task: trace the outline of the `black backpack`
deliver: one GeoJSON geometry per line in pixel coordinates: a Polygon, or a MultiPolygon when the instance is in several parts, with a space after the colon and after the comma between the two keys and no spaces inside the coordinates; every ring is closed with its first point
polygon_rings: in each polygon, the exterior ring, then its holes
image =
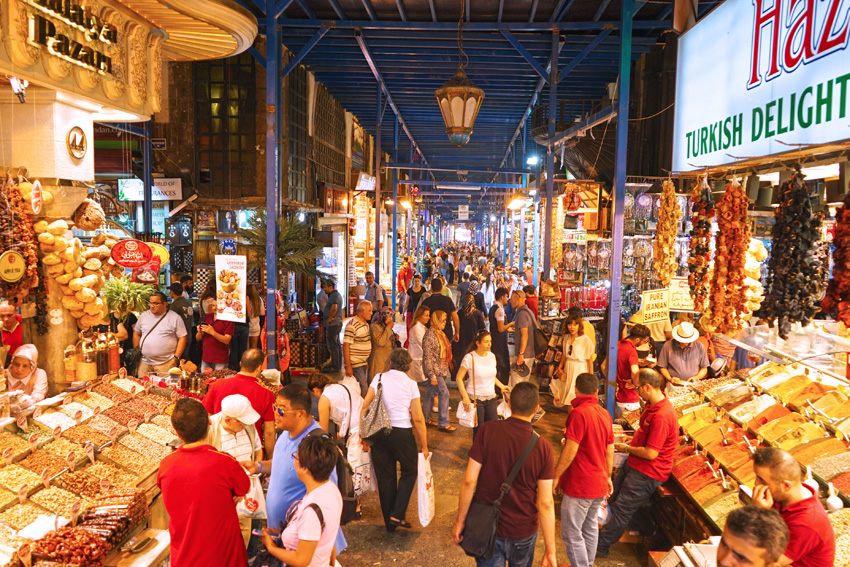
{"type": "MultiPolygon", "coordinates": [[[[354,477],[353,469],[349,463],[346,454],[336,442],[334,444],[337,450],[338,456],[336,466],[337,478],[337,486],[342,497],[343,503],[340,525],[345,525],[353,520],[359,519],[362,515],[358,510],[358,499],[355,493],[353,477],[354,477]]],[[[323,435],[329,437],[320,427],[311,431],[308,435],[313,435],[318,436],[323,435]]]]}

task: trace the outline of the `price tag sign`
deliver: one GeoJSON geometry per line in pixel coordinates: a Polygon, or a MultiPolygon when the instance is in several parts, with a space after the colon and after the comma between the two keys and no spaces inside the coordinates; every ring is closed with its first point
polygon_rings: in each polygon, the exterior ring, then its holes
{"type": "Polygon", "coordinates": [[[39,436],[38,433],[33,433],[29,436],[28,440],[30,445],[30,447],[34,452],[37,448],[39,440],[39,436]]]}
{"type": "Polygon", "coordinates": [[[80,501],[75,501],[72,505],[70,509],[71,515],[71,521],[73,526],[77,526],[76,525],[81,512],[82,504],[80,501]]]}
{"type": "Polygon", "coordinates": [[[86,390],[87,394],[91,394],[93,389],[93,384],[89,383],[86,387],[86,390]]]}
{"type": "Polygon", "coordinates": [[[100,414],[102,411],[100,406],[95,406],[93,410],[93,415],[96,416],[100,415],[100,414]]]}
{"type": "Polygon", "coordinates": [[[125,367],[121,367],[120,369],[119,367],[118,374],[119,378],[126,378],[127,374],[127,371],[125,367]]]}
{"type": "Polygon", "coordinates": [[[84,450],[87,456],[93,465],[95,462],[95,445],[90,441],[85,444],[84,450]]]}
{"type": "Polygon", "coordinates": [[[115,393],[117,394],[113,395],[112,400],[113,403],[118,404],[121,402],[121,396],[119,393],[115,393]]]}
{"type": "Polygon", "coordinates": [[[131,397],[135,398],[137,393],[137,388],[134,384],[130,389],[130,393],[131,397]]]}
{"type": "Polygon", "coordinates": [[[46,469],[42,472],[41,477],[41,478],[43,485],[47,488],[51,487],[50,486],[50,480],[51,476],[48,469],[46,469]]]}
{"type": "Polygon", "coordinates": [[[74,419],[78,425],[82,424],[83,416],[82,410],[77,410],[74,415],[74,419]]]}
{"type": "Polygon", "coordinates": [[[24,543],[18,548],[17,553],[20,560],[25,567],[31,567],[32,563],[31,549],[29,543],[24,543]]]}
{"type": "Polygon", "coordinates": [[[154,412],[153,411],[149,411],[145,413],[144,419],[145,423],[150,423],[151,420],[154,414],[154,412]]]}
{"type": "Polygon", "coordinates": [[[75,450],[71,450],[73,451],[69,451],[66,457],[66,461],[72,473],[75,469],[75,464],[77,459],[77,455],[75,450]]]}
{"type": "Polygon", "coordinates": [[[175,392],[172,392],[171,397],[172,402],[176,402],[177,401],[179,396],[178,395],[177,391],[173,391],[175,392]]]}
{"type": "Polygon", "coordinates": [[[32,415],[35,420],[39,419],[43,413],[43,407],[39,406],[36,406],[33,411],[32,415]]]}
{"type": "Polygon", "coordinates": [[[150,393],[150,389],[152,388],[152,381],[146,381],[144,385],[145,393],[148,394],[150,393]]]}
{"type": "Polygon", "coordinates": [[[72,403],[73,399],[71,396],[67,396],[63,399],[62,404],[66,406],[71,403],[72,403]]]}
{"type": "Polygon", "coordinates": [[[129,429],[131,433],[135,433],[137,429],[139,424],[138,420],[134,419],[129,421],[128,425],[128,429],[129,429]]]}
{"type": "Polygon", "coordinates": [[[17,492],[19,501],[22,504],[26,502],[26,500],[28,489],[28,485],[26,484],[22,484],[19,488],[17,492]]]}
{"type": "Polygon", "coordinates": [[[28,431],[28,422],[27,417],[26,415],[22,415],[17,418],[17,425],[20,429],[24,431],[28,431]]]}
{"type": "Polygon", "coordinates": [[[14,452],[12,448],[11,447],[7,448],[3,451],[3,456],[4,460],[7,465],[12,463],[12,460],[14,456],[14,452]]]}
{"type": "Polygon", "coordinates": [[[117,438],[119,433],[119,428],[117,427],[113,427],[109,430],[108,434],[111,440],[111,444],[114,446],[116,443],[117,438]]]}
{"type": "Polygon", "coordinates": [[[57,425],[53,430],[53,435],[56,439],[60,438],[62,434],[62,430],[61,426],[57,425]]]}
{"type": "Polygon", "coordinates": [[[111,487],[111,482],[107,479],[105,478],[100,480],[100,489],[103,494],[104,494],[108,493],[111,487]]]}

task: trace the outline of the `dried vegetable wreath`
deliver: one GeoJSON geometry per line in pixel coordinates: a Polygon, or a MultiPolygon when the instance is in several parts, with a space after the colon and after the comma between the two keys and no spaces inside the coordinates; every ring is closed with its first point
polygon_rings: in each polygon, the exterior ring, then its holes
{"type": "Polygon", "coordinates": [[[832,272],[834,277],[829,280],[826,297],[821,304],[821,308],[828,313],[835,313],[838,320],[850,328],[850,193],[845,197],[843,206],[836,212],[836,223],[833,243],[834,247],[833,256],[834,264],[832,272]]]}
{"type": "Polygon", "coordinates": [[[663,183],[655,238],[653,242],[653,267],[656,278],[662,288],[669,286],[671,279],[675,276],[679,266],[676,254],[676,238],[678,227],[678,222],[682,214],[675,191],[674,183],[666,179],[663,183]]]}
{"type": "Polygon", "coordinates": [[[704,312],[708,304],[711,271],[710,242],[712,221],[715,216],[715,202],[705,178],[696,185],[692,199],[692,229],[690,233],[690,252],[688,262],[690,289],[696,311],[704,312]]]}
{"type": "Polygon", "coordinates": [[[806,185],[799,164],[795,172],[780,188],[780,204],[775,213],[776,220],[772,232],[773,244],[768,265],[767,290],[762,308],[769,320],[776,320],[779,328],[779,335],[784,339],[788,337],[792,323],[799,322],[806,326],[818,310],[817,304],[818,293],[822,288],[824,270],[823,259],[818,247],[821,237],[822,218],[820,213],[815,213],[812,206],[812,194],[806,185]]]}
{"type": "Polygon", "coordinates": [[[10,251],[19,252],[23,257],[26,264],[26,270],[24,275],[19,281],[11,283],[0,280],[0,294],[14,304],[20,304],[31,288],[38,285],[38,266],[37,247],[31,218],[25,207],[20,186],[21,181],[7,175],[0,191],[0,254],[10,251]]]}
{"type": "Polygon", "coordinates": [[[702,326],[704,330],[729,335],[741,330],[744,319],[750,314],[747,309],[746,288],[744,281],[746,274],[746,254],[750,239],[750,233],[747,221],[748,197],[736,178],[726,185],[724,194],[718,205],[717,216],[718,229],[715,238],[715,258],[709,297],[709,303],[702,326]]]}

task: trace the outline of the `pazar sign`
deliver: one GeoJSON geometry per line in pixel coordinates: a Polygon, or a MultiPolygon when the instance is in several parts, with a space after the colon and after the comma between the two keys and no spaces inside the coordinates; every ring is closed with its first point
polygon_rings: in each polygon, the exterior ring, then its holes
{"type": "Polygon", "coordinates": [[[674,171],[686,171],[727,164],[744,159],[783,153],[807,144],[825,144],[850,139],[850,52],[847,48],[850,37],[850,0],[727,0],[679,39],[675,113],[673,167],[674,171]]]}

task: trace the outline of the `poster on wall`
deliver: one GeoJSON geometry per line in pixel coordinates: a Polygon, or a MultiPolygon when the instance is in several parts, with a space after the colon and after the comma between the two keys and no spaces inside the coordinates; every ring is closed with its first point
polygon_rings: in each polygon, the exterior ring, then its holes
{"type": "Polygon", "coordinates": [[[367,149],[365,129],[361,127],[357,118],[352,118],[352,141],[351,145],[352,159],[352,170],[364,171],[366,163],[366,151],[367,149]]]}
{"type": "Polygon", "coordinates": [[[694,311],[694,304],[689,285],[688,278],[672,278],[669,289],[669,309],[672,311],[694,311]]]}
{"type": "Polygon", "coordinates": [[[226,255],[215,255],[216,294],[217,302],[216,307],[217,319],[238,322],[246,322],[245,303],[246,299],[247,260],[246,256],[226,255]]]}
{"type": "Polygon", "coordinates": [[[669,289],[664,289],[643,291],[641,308],[643,312],[643,322],[644,324],[662,321],[669,318],[669,289]]]}

